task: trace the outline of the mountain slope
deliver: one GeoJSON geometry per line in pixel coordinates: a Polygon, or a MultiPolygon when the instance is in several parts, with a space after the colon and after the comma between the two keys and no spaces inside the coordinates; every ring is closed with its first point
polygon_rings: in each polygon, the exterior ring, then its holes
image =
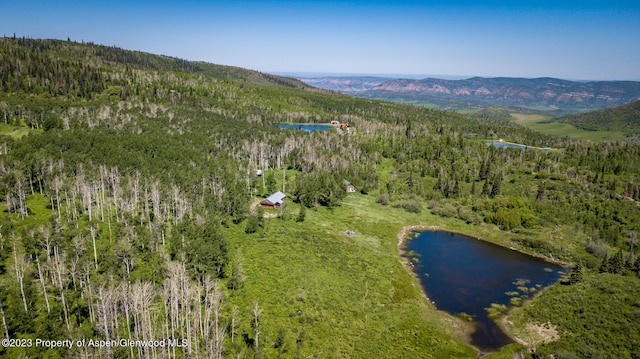
{"type": "Polygon", "coordinates": [[[568,115],[553,119],[556,121],[569,123],[581,129],[592,131],[604,130],[611,131],[623,131],[631,133],[636,133],[640,132],[640,100],[631,103],[613,108],[572,115],[568,115]]]}
{"type": "Polygon", "coordinates": [[[253,83],[276,84],[297,88],[310,88],[306,84],[298,80],[235,67],[201,62],[193,62],[173,57],[152,54],[93,44],[54,40],[41,40],[0,38],[0,91],[12,91],[21,90],[27,92],[47,91],[52,95],[74,92],[81,97],[90,97],[91,93],[102,92],[105,80],[122,81],[122,76],[109,77],[104,75],[124,66],[125,76],[133,76],[133,70],[187,73],[194,75],[206,76],[220,80],[248,81],[253,83]]]}

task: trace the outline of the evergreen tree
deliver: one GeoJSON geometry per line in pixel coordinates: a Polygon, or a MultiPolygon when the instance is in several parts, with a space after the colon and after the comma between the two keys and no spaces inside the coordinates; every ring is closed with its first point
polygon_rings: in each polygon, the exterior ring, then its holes
{"type": "Polygon", "coordinates": [[[500,194],[502,182],[502,175],[498,173],[495,177],[489,196],[489,198],[495,198],[496,196],[500,194]]]}
{"type": "Polygon", "coordinates": [[[265,179],[266,183],[267,191],[271,194],[277,191],[277,184],[274,171],[268,171],[265,175],[265,179]]]}
{"type": "Polygon", "coordinates": [[[608,271],[611,273],[616,274],[624,274],[625,268],[625,263],[622,252],[621,250],[618,250],[615,255],[610,258],[609,263],[608,271]]]}
{"type": "Polygon", "coordinates": [[[598,269],[599,273],[609,273],[610,271],[610,264],[609,266],[610,258],[609,259],[608,255],[605,255],[598,269]]]}
{"type": "Polygon", "coordinates": [[[257,232],[259,228],[259,224],[257,216],[254,213],[247,218],[247,221],[245,227],[245,233],[250,234],[255,233],[257,232]]]}
{"type": "Polygon", "coordinates": [[[491,187],[487,178],[484,182],[481,193],[482,198],[483,197],[488,197],[491,191],[491,187]]]}
{"type": "Polygon", "coordinates": [[[243,284],[246,279],[246,273],[242,264],[241,259],[240,253],[238,253],[236,259],[231,267],[231,270],[229,275],[228,288],[234,290],[241,288],[243,284]]]}
{"type": "Polygon", "coordinates": [[[545,201],[547,196],[546,189],[546,182],[543,181],[539,183],[537,192],[536,196],[536,200],[542,202],[544,202],[545,201]]]}
{"type": "Polygon", "coordinates": [[[570,273],[568,281],[568,284],[572,285],[581,282],[583,278],[583,269],[581,264],[577,263],[574,267],[570,273]]]}
{"type": "Polygon", "coordinates": [[[303,204],[302,206],[301,204],[299,212],[296,218],[296,222],[304,222],[306,214],[306,208],[303,204]]]}
{"type": "Polygon", "coordinates": [[[201,226],[194,224],[187,224],[182,227],[181,231],[186,241],[185,256],[188,266],[192,271],[194,278],[200,277],[205,274],[214,274],[218,277],[224,276],[224,269],[228,261],[228,245],[221,230],[213,223],[209,222],[201,226]]]}

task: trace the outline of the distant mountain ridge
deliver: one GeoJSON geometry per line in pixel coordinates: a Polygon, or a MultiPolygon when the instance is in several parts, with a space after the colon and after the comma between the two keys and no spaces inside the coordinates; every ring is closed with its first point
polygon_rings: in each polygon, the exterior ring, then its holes
{"type": "Polygon", "coordinates": [[[388,81],[391,81],[395,79],[384,77],[362,76],[331,76],[333,77],[310,78],[301,78],[299,79],[309,85],[321,88],[344,93],[354,94],[372,89],[388,81]]]}
{"type": "Polygon", "coordinates": [[[559,114],[608,108],[622,105],[640,99],[640,82],[632,81],[603,81],[579,82],[547,77],[530,79],[526,78],[509,78],[505,77],[489,78],[476,77],[460,80],[452,80],[429,78],[420,80],[396,79],[380,82],[383,78],[368,77],[364,78],[350,77],[344,78],[300,79],[311,85],[351,94],[362,97],[421,103],[442,103],[443,99],[455,101],[464,101],[477,104],[482,107],[491,106],[517,107],[559,114]]]}

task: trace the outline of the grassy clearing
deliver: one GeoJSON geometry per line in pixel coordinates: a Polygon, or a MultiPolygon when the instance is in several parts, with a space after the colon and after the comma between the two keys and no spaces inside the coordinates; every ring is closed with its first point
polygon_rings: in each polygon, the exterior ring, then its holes
{"type": "MultiPolygon", "coordinates": [[[[397,251],[397,234],[404,225],[428,223],[431,215],[409,214],[400,209],[385,207],[373,203],[370,197],[355,194],[348,197],[341,207],[331,209],[318,208],[307,211],[306,221],[298,224],[294,219],[299,207],[292,202],[287,203],[288,219],[267,219],[264,230],[251,236],[244,235],[241,226],[229,228],[227,233],[235,253],[240,253],[247,275],[245,286],[232,294],[230,301],[247,313],[256,299],[264,310],[264,340],[269,346],[264,353],[267,357],[319,356],[328,358],[367,357],[373,354],[379,357],[430,358],[464,358],[475,357],[476,353],[460,339],[468,329],[457,319],[436,310],[424,297],[417,281],[399,259],[397,251]],[[285,345],[277,349],[272,345],[281,331],[285,333],[285,345]],[[346,230],[355,231],[355,235],[344,234],[346,230]]],[[[250,331],[249,323],[244,323],[246,331],[250,331]]]]}
{"type": "MultiPolygon", "coordinates": [[[[18,228],[32,229],[49,221],[49,219],[53,213],[50,207],[50,203],[49,198],[36,192],[35,194],[28,196],[27,203],[28,214],[22,220],[17,220],[21,218],[17,213],[13,213],[11,217],[16,220],[13,224],[18,228]]],[[[3,202],[0,206],[0,213],[6,214],[6,204],[3,202]]]]}
{"type": "Polygon", "coordinates": [[[7,135],[16,139],[23,137],[32,132],[43,132],[39,129],[31,129],[24,125],[16,126],[2,123],[0,126],[0,135],[7,135]]]}
{"type": "Polygon", "coordinates": [[[562,137],[565,136],[575,139],[582,139],[596,141],[604,141],[623,140],[626,134],[622,131],[588,131],[576,128],[576,127],[570,124],[560,122],[550,121],[550,116],[538,114],[531,114],[511,113],[511,115],[515,120],[515,122],[528,128],[537,131],[548,134],[562,137]]]}
{"type": "MultiPolygon", "coordinates": [[[[463,344],[472,329],[471,323],[436,310],[425,298],[418,281],[410,270],[402,264],[398,254],[398,233],[406,226],[432,226],[476,237],[526,252],[533,253],[518,238],[530,237],[533,233],[506,233],[491,225],[473,225],[457,219],[439,217],[426,210],[419,213],[409,213],[402,209],[377,204],[374,195],[349,194],[340,207],[308,209],[304,223],[294,222],[300,207],[289,200],[286,207],[286,219],[268,218],[261,232],[248,236],[244,235],[243,224],[227,229],[233,255],[240,253],[248,277],[243,289],[232,293],[231,302],[248,313],[255,299],[264,308],[265,340],[273,344],[280,331],[286,332],[287,352],[270,347],[268,354],[273,356],[318,355],[329,357],[363,357],[374,353],[382,357],[474,357],[476,352],[463,344]],[[356,235],[346,235],[346,230],[353,231],[356,235]]],[[[539,236],[572,238],[568,229],[557,227],[554,233],[542,232],[539,236]]],[[[565,250],[570,250],[574,242],[562,241],[565,250]]],[[[243,330],[250,332],[249,322],[243,330]]]]}

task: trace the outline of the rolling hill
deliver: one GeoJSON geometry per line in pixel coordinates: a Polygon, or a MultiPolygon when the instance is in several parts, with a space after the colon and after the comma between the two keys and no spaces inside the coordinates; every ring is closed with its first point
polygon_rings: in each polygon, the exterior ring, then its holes
{"type": "Polygon", "coordinates": [[[555,121],[569,123],[581,129],[591,131],[623,131],[627,133],[640,133],[640,101],[636,101],[631,103],[613,108],[594,111],[585,113],[569,115],[564,116],[553,119],[555,121]]]}

